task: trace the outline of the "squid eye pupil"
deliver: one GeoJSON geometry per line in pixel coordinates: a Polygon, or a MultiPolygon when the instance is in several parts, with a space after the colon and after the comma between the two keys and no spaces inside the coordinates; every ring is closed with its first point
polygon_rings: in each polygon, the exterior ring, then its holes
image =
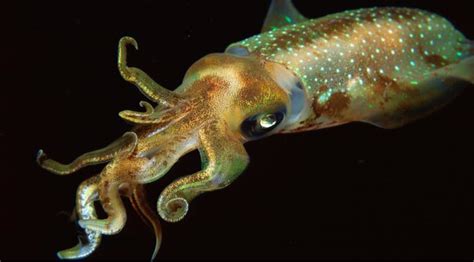
{"type": "Polygon", "coordinates": [[[277,123],[277,119],[275,115],[276,114],[264,114],[266,115],[262,115],[259,120],[259,125],[263,128],[269,128],[273,126],[277,123]]]}
{"type": "Polygon", "coordinates": [[[264,113],[252,116],[246,119],[241,125],[241,131],[247,138],[254,139],[261,137],[271,131],[281,123],[285,115],[285,110],[281,110],[274,113],[264,113]]]}

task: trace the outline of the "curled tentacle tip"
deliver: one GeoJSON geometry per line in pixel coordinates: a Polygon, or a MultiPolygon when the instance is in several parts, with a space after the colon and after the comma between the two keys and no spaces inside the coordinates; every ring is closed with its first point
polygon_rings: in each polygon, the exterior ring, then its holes
{"type": "Polygon", "coordinates": [[[56,254],[57,257],[62,260],[69,259],[79,259],[84,257],[90,254],[92,250],[89,250],[87,245],[83,245],[82,241],[79,238],[79,243],[75,246],[71,248],[59,251],[56,254]]]}
{"type": "Polygon", "coordinates": [[[189,205],[186,199],[179,197],[168,200],[164,205],[162,199],[160,199],[158,209],[159,214],[165,221],[170,222],[177,222],[184,218],[188,211],[189,207],[189,205]]]}
{"type": "Polygon", "coordinates": [[[36,161],[39,165],[43,165],[42,164],[47,158],[47,156],[41,148],[40,150],[38,150],[36,157],[36,161]]]}
{"type": "Polygon", "coordinates": [[[145,101],[140,101],[139,103],[140,107],[142,107],[146,109],[146,112],[144,113],[148,113],[150,114],[154,112],[154,110],[153,106],[149,103],[145,101]]]}
{"type": "Polygon", "coordinates": [[[71,250],[61,250],[63,251],[58,251],[56,254],[57,257],[62,260],[69,259],[77,259],[78,257],[78,256],[72,253],[71,250]]]}
{"type": "Polygon", "coordinates": [[[89,253],[91,252],[82,250],[84,248],[82,245],[78,244],[79,245],[70,249],[62,250],[57,252],[56,255],[59,259],[64,260],[68,260],[79,259],[89,255],[89,253]]]}
{"type": "Polygon", "coordinates": [[[62,260],[65,259],[67,259],[68,258],[66,254],[64,254],[64,251],[58,251],[56,254],[57,257],[62,260]]]}
{"type": "Polygon", "coordinates": [[[136,50],[138,50],[138,44],[136,40],[132,37],[128,36],[123,36],[125,37],[122,37],[120,41],[125,45],[129,44],[133,45],[136,50]]]}

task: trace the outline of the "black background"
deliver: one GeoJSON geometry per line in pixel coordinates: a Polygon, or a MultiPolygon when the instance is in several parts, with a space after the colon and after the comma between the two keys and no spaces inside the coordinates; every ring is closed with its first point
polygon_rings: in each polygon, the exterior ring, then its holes
{"type": "MultiPolygon", "coordinates": [[[[313,132],[275,136],[245,145],[252,160],[247,170],[229,188],[201,196],[193,202],[189,213],[183,221],[173,224],[163,222],[163,244],[158,258],[337,258],[474,258],[474,183],[473,140],[474,91],[469,84],[467,90],[448,106],[424,119],[399,129],[386,131],[360,122],[313,132]]],[[[0,74],[1,78],[0,107],[1,204],[0,259],[25,258],[55,259],[55,252],[76,244],[75,226],[61,212],[70,212],[74,205],[75,191],[82,180],[100,172],[101,167],[90,167],[66,177],[55,176],[39,168],[34,160],[37,149],[42,148],[54,159],[67,162],[84,152],[104,146],[131,128],[116,115],[123,109],[139,110],[138,102],[145,99],[135,87],[121,79],[116,68],[116,47],[121,36],[130,35],[137,39],[141,50],[129,54],[130,64],[141,68],[170,90],[178,86],[186,69],[196,60],[210,52],[222,52],[228,44],[258,34],[270,1],[154,1],[105,2],[84,1],[2,3],[0,74]]],[[[295,5],[309,18],[354,8],[377,6],[410,6],[434,11],[446,17],[469,38],[474,39],[472,10],[460,1],[296,1],[295,5]]],[[[104,237],[102,245],[90,258],[126,258],[149,259],[154,242],[152,234],[126,202],[129,220],[120,235],[104,237]]],[[[186,156],[161,180],[147,186],[150,204],[154,207],[160,191],[177,177],[197,171],[200,165],[197,151],[186,156]]]]}

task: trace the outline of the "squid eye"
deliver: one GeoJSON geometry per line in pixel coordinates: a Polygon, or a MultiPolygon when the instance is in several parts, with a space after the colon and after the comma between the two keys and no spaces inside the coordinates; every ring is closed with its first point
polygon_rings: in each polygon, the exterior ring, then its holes
{"type": "Polygon", "coordinates": [[[252,116],[248,118],[242,123],[241,128],[242,133],[248,138],[252,138],[253,139],[258,138],[268,133],[279,125],[282,121],[284,119],[285,113],[284,111],[278,111],[273,113],[264,113],[252,116]]]}

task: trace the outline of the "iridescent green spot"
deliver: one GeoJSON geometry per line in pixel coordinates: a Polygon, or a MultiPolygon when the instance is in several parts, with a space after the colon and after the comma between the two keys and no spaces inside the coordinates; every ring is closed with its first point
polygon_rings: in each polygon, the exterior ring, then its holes
{"type": "Polygon", "coordinates": [[[460,51],[458,51],[457,53],[456,51],[456,56],[460,57],[464,54],[460,51]]]}
{"type": "Polygon", "coordinates": [[[328,101],[332,94],[332,90],[331,89],[329,90],[318,97],[318,102],[319,104],[323,104],[328,101]]]}
{"type": "Polygon", "coordinates": [[[416,66],[415,62],[414,61],[410,61],[410,65],[412,66],[416,66]]]}
{"type": "Polygon", "coordinates": [[[285,18],[286,22],[291,23],[292,23],[292,21],[291,17],[287,16],[285,16],[285,18]]]}
{"type": "Polygon", "coordinates": [[[414,85],[418,85],[419,84],[418,81],[414,80],[410,81],[410,84],[414,85]]]}

